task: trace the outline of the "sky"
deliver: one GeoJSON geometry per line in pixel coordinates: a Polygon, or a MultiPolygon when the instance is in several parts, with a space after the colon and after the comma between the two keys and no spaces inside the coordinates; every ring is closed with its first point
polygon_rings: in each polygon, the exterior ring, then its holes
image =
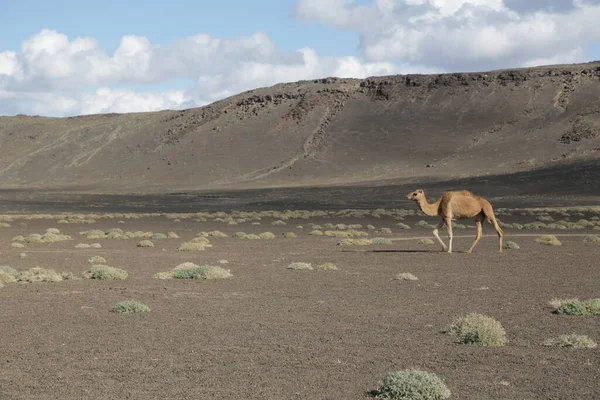
{"type": "Polygon", "coordinates": [[[362,78],[379,75],[422,73],[465,72],[600,60],[600,0],[254,0],[195,0],[172,1],[104,0],[0,0],[0,115],[28,115],[61,116],[116,112],[120,113],[198,107],[246,90],[287,82],[332,76],[362,78]]]}

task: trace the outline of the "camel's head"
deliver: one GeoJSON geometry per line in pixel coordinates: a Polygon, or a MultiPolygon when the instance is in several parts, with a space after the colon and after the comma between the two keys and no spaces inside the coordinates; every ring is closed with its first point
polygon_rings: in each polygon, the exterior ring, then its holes
{"type": "Polygon", "coordinates": [[[422,189],[418,189],[412,192],[407,195],[407,199],[417,201],[423,198],[424,196],[424,192],[422,189]]]}

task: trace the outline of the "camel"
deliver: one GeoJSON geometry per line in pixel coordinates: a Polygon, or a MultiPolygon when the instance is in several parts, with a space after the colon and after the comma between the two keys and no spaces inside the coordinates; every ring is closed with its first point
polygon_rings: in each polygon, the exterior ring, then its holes
{"type": "Polygon", "coordinates": [[[499,248],[498,252],[502,252],[502,244],[503,232],[496,219],[490,202],[466,190],[444,192],[438,201],[429,205],[425,196],[424,190],[420,189],[408,194],[407,199],[416,201],[419,208],[422,212],[428,216],[440,216],[441,220],[436,229],[432,232],[442,246],[442,250],[452,254],[452,243],[453,237],[451,221],[457,219],[475,218],[477,230],[475,241],[466,253],[471,253],[482,236],[482,224],[485,219],[494,226],[499,238],[499,248]],[[446,224],[449,237],[449,246],[447,247],[440,237],[438,232],[446,224]]]}

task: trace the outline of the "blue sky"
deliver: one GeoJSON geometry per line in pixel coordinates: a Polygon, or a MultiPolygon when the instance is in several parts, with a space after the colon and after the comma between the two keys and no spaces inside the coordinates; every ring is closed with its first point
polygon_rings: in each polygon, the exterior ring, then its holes
{"type": "Polygon", "coordinates": [[[21,113],[57,116],[109,112],[147,111],[200,106],[241,91],[282,82],[331,76],[357,77],[403,73],[430,73],[485,70],[548,64],[582,62],[600,58],[600,0],[550,0],[526,2],[514,0],[292,0],[150,1],[0,0],[0,116],[21,113]]]}
{"type": "Polygon", "coordinates": [[[131,34],[146,36],[152,43],[166,44],[180,38],[203,32],[216,37],[233,37],[252,34],[257,31],[262,31],[275,40],[279,47],[292,51],[309,45],[320,53],[336,56],[357,55],[358,33],[341,29],[316,21],[301,21],[291,16],[294,0],[260,0],[251,2],[242,0],[198,1],[188,0],[171,2],[151,0],[107,0],[102,2],[81,0],[0,0],[0,25],[5,27],[0,38],[0,50],[18,50],[22,40],[36,34],[42,28],[55,29],[71,37],[90,36],[96,38],[101,46],[114,52],[122,35],[131,34]]]}

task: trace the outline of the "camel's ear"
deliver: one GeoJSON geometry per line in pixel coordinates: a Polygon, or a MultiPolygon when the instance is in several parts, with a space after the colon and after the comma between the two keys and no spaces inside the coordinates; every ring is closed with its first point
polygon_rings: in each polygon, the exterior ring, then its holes
{"type": "Polygon", "coordinates": [[[418,189],[417,192],[419,193],[423,193],[423,190],[422,189],[418,189]]]}

